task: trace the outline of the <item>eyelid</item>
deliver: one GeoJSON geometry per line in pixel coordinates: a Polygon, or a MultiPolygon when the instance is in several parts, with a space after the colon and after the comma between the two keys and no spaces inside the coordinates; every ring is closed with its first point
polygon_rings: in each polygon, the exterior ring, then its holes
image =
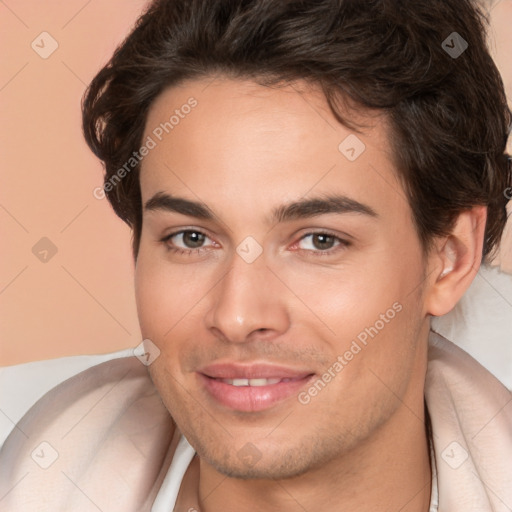
{"type": "Polygon", "coordinates": [[[307,228],[299,231],[300,239],[304,237],[309,235],[322,234],[328,235],[340,239],[346,239],[348,242],[352,237],[345,233],[341,233],[337,231],[332,229],[319,227],[320,228],[307,228]]]}
{"type": "Polygon", "coordinates": [[[192,225],[188,226],[181,226],[173,228],[170,228],[170,231],[161,238],[168,238],[175,235],[186,232],[195,232],[203,234],[208,237],[211,238],[209,230],[208,230],[204,228],[199,228],[192,225]]]}
{"type": "Polygon", "coordinates": [[[171,232],[162,237],[159,241],[167,245],[170,250],[174,249],[180,251],[192,252],[196,251],[201,251],[206,249],[206,247],[210,247],[218,244],[205,230],[191,227],[185,227],[171,232]],[[169,244],[171,238],[181,234],[188,233],[186,232],[191,232],[198,233],[204,235],[208,239],[215,243],[210,245],[194,248],[186,248],[173,245],[169,244]]]}
{"type": "Polygon", "coordinates": [[[320,235],[325,235],[333,237],[337,243],[332,248],[324,250],[318,249],[319,250],[305,249],[298,248],[295,250],[306,252],[311,254],[320,255],[325,255],[323,256],[331,255],[340,250],[344,249],[348,247],[352,244],[351,237],[348,235],[341,235],[330,230],[325,228],[319,228],[315,230],[310,230],[304,233],[299,237],[297,241],[292,244],[292,247],[296,246],[303,240],[309,236],[320,235]]]}

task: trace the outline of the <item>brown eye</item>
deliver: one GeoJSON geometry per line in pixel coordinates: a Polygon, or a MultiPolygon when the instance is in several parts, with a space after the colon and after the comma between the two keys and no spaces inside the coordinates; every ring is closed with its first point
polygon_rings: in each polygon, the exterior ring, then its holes
{"type": "Polygon", "coordinates": [[[204,233],[198,231],[190,230],[184,230],[179,232],[173,233],[164,238],[162,241],[171,246],[178,249],[195,249],[202,248],[208,238],[204,233]]]}
{"type": "Polygon", "coordinates": [[[299,245],[300,249],[311,251],[327,251],[344,242],[336,236],[326,233],[311,233],[306,235],[299,241],[299,245]]]}
{"type": "Polygon", "coordinates": [[[314,247],[320,250],[325,250],[329,249],[333,247],[335,243],[335,237],[325,234],[314,234],[312,238],[312,242],[314,247]]]}
{"type": "Polygon", "coordinates": [[[184,245],[188,248],[196,248],[201,247],[207,237],[202,233],[197,232],[193,231],[186,231],[182,233],[182,240],[184,245]]]}

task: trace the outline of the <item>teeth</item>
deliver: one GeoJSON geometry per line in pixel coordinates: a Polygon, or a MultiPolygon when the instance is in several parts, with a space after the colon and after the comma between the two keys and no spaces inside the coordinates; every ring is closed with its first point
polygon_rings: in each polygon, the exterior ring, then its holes
{"type": "Polygon", "coordinates": [[[238,387],[243,386],[252,386],[256,387],[276,384],[282,381],[284,379],[274,378],[262,378],[246,379],[240,378],[238,379],[221,379],[222,382],[238,387]]]}
{"type": "Polygon", "coordinates": [[[269,380],[264,378],[261,378],[257,379],[250,379],[249,381],[249,385],[252,386],[264,386],[269,384],[268,381],[269,380]]]}
{"type": "Polygon", "coordinates": [[[233,379],[231,383],[232,385],[237,386],[248,386],[249,384],[249,380],[247,379],[233,379]]]}

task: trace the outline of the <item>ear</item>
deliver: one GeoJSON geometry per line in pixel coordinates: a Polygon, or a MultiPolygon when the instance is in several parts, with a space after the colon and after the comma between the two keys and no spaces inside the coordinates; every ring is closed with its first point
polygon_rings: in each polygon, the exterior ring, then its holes
{"type": "Polygon", "coordinates": [[[451,311],[469,287],[477,273],[482,259],[483,242],[487,217],[487,206],[476,206],[463,212],[458,216],[450,235],[438,240],[429,255],[429,282],[425,303],[426,313],[435,316],[441,316],[451,311]]]}

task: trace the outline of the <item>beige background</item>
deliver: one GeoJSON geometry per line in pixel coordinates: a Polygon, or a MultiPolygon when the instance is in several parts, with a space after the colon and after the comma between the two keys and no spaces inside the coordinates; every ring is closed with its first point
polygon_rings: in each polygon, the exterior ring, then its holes
{"type": "MultiPolygon", "coordinates": [[[[2,157],[2,184],[0,192],[0,234],[4,248],[0,274],[0,366],[75,354],[104,353],[138,345],[141,340],[133,295],[133,264],[131,259],[129,230],[112,212],[106,200],[95,199],[92,191],[102,183],[101,165],[92,155],[82,139],[80,123],[80,100],[86,85],[107,60],[145,5],[146,0],[4,0],[0,0],[0,40],[3,53],[0,70],[0,149],[2,157]],[[50,50],[52,42],[50,36],[58,43],[58,49],[45,60],[38,54],[50,50]],[[58,251],[52,255],[52,246],[58,251]]],[[[492,5],[494,53],[504,76],[508,93],[512,98],[512,30],[512,0],[502,0],[492,5]]],[[[512,269],[512,259],[502,262],[502,266],[512,269]]]]}

